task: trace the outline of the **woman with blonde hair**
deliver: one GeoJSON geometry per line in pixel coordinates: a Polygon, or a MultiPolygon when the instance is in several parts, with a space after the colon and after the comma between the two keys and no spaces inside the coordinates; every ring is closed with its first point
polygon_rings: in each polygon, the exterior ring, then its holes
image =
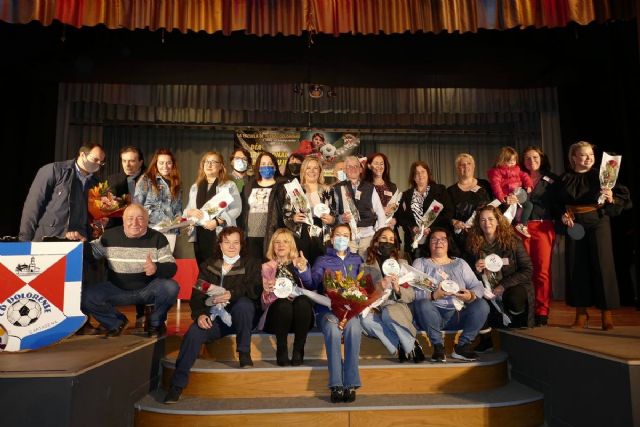
{"type": "Polygon", "coordinates": [[[566,239],[567,274],[566,279],[566,303],[576,308],[576,316],[572,327],[577,328],[587,327],[588,318],[587,306],[595,306],[601,310],[601,326],[604,331],[614,328],[611,310],[620,306],[619,293],[615,269],[609,217],[619,215],[623,209],[630,207],[630,195],[627,188],[618,184],[612,189],[601,188],[598,168],[593,167],[595,163],[594,146],[588,142],[580,141],[570,146],[569,153],[570,170],[564,173],[560,180],[560,198],[566,209],[561,218],[569,230],[579,225],[584,228],[584,236],[580,239],[566,239]],[[604,199],[602,204],[599,200],[601,195],[604,199]]]}
{"type": "Polygon", "coordinates": [[[291,363],[294,367],[303,364],[304,354],[304,348],[308,332],[314,323],[313,302],[305,295],[296,296],[278,297],[274,292],[277,278],[288,278],[294,286],[302,287],[311,290],[316,290],[311,278],[311,271],[309,264],[302,251],[298,251],[292,232],[285,228],[280,228],[274,232],[269,243],[266,256],[268,260],[262,266],[262,275],[263,291],[261,297],[262,307],[264,312],[257,328],[275,335],[277,344],[276,357],[278,366],[285,366],[291,363]],[[294,332],[294,340],[292,358],[289,362],[287,337],[289,332],[294,332]]]}
{"type": "Polygon", "coordinates": [[[215,151],[208,151],[201,156],[199,163],[198,175],[189,192],[189,198],[183,216],[200,220],[204,219],[204,213],[200,210],[207,201],[222,191],[228,192],[234,199],[216,217],[194,227],[189,239],[194,245],[194,251],[198,266],[212,255],[217,241],[217,234],[224,226],[236,226],[236,220],[241,212],[242,205],[239,192],[234,182],[228,178],[227,172],[222,155],[215,151]]]}
{"type": "Polygon", "coordinates": [[[477,178],[475,174],[475,161],[472,155],[465,153],[461,153],[456,156],[455,164],[458,181],[446,189],[451,199],[454,209],[453,217],[451,221],[454,232],[454,240],[460,250],[464,250],[468,227],[466,223],[478,208],[485,205],[491,201],[493,196],[490,184],[487,180],[477,178]]]}
{"type": "Polygon", "coordinates": [[[325,185],[321,161],[312,155],[305,158],[301,165],[299,178],[301,186],[310,204],[304,212],[294,206],[289,195],[284,188],[284,184],[279,184],[278,197],[281,203],[276,203],[270,214],[269,229],[275,230],[280,222],[293,233],[298,249],[304,252],[311,266],[318,257],[324,254],[324,246],[330,237],[330,226],[335,223],[335,212],[334,193],[330,186],[325,185]],[[319,218],[316,214],[317,205],[324,205],[325,209],[319,218]]]}

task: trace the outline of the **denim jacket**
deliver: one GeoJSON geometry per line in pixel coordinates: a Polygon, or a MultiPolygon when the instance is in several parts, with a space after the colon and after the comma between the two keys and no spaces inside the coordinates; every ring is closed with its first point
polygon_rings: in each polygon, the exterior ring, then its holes
{"type": "MultiPolygon", "coordinates": [[[[142,205],[149,213],[149,226],[153,226],[163,220],[167,219],[171,220],[177,216],[182,214],[182,192],[180,191],[177,198],[172,198],[169,186],[160,176],[156,178],[159,191],[156,192],[152,186],[148,176],[144,175],[137,181],[134,200],[142,205]]],[[[176,235],[180,230],[174,230],[176,235]]]]}

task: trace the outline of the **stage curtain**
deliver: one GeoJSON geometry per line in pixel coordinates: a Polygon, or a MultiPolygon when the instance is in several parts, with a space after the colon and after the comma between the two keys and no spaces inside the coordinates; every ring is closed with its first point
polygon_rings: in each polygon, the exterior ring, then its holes
{"type": "Polygon", "coordinates": [[[26,23],[36,21],[48,26],[55,20],[75,27],[103,25],[111,29],[159,29],[229,34],[235,30],[254,35],[300,35],[305,31],[328,34],[394,34],[424,32],[475,32],[481,29],[502,29],[536,27],[561,27],[573,22],[583,25],[615,19],[633,19],[636,12],[632,1],[628,0],[321,0],[57,0],[14,0],[0,3],[0,20],[12,23],[26,23]]]}

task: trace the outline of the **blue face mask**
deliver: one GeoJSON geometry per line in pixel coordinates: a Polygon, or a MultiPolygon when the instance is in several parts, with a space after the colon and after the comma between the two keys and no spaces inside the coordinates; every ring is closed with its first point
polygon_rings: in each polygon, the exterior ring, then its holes
{"type": "Polygon", "coordinates": [[[223,260],[226,264],[231,265],[232,265],[239,260],[240,256],[239,254],[234,257],[229,257],[223,254],[223,260]]]}
{"type": "Polygon", "coordinates": [[[341,170],[340,169],[337,173],[337,177],[338,181],[345,181],[347,178],[345,171],[341,170]]]}
{"type": "Polygon", "coordinates": [[[339,252],[347,250],[349,244],[349,240],[347,237],[341,236],[337,236],[334,238],[333,245],[334,249],[339,252]]]}
{"type": "Polygon", "coordinates": [[[265,179],[270,179],[274,177],[275,173],[275,167],[273,166],[260,166],[259,168],[259,172],[262,178],[265,179]]]}

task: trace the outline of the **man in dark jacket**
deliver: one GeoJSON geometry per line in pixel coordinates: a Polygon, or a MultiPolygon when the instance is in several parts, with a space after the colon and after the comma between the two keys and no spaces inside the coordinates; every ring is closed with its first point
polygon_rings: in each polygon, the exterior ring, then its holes
{"type": "Polygon", "coordinates": [[[76,159],[48,164],[40,168],[32,184],[24,204],[21,220],[19,235],[19,241],[42,241],[46,238],[53,238],[86,241],[90,234],[89,228],[88,195],[88,190],[99,183],[94,174],[104,165],[106,154],[101,144],[88,144],[80,148],[76,159]]]}
{"type": "Polygon", "coordinates": [[[82,296],[82,307],[84,312],[96,318],[106,330],[106,337],[119,336],[126,328],[128,321],[126,317],[115,309],[116,306],[135,304],[154,304],[155,308],[150,317],[149,336],[160,336],[166,331],[165,321],[169,310],[175,302],[179,291],[179,286],[172,278],[178,270],[166,237],[162,234],[148,227],[148,213],[140,204],[131,204],[125,210],[123,216],[123,226],[107,229],[100,238],[91,242],[94,258],[105,258],[108,264],[107,281],[97,284],[86,289],[82,296]]]}
{"type": "MultiPolygon", "coordinates": [[[[130,203],[133,199],[137,180],[144,171],[144,161],[142,152],[136,146],[125,146],[120,151],[120,158],[122,171],[111,175],[106,179],[114,195],[120,197],[127,196],[130,203]]],[[[107,228],[123,225],[121,218],[110,218],[109,222],[106,227],[107,228]]]]}

